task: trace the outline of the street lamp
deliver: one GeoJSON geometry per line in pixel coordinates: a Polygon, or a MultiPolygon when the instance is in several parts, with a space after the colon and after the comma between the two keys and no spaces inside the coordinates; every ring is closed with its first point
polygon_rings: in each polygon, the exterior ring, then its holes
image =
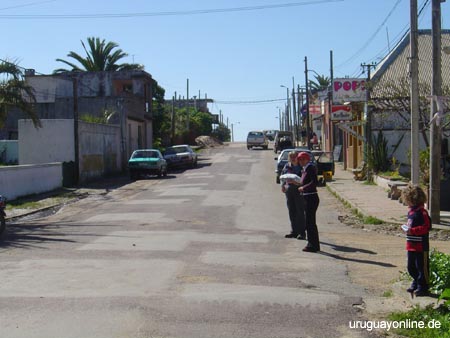
{"type": "Polygon", "coordinates": [[[235,123],[231,123],[231,142],[234,142],[234,132],[233,128],[234,124],[240,124],[240,122],[233,122],[235,123]]]}

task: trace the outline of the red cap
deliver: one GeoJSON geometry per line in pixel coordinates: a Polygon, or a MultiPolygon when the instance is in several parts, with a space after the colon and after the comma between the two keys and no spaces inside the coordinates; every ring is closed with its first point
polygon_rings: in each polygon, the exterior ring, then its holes
{"type": "Polygon", "coordinates": [[[300,152],[297,157],[298,161],[299,160],[303,159],[310,160],[310,155],[306,152],[300,152]]]}

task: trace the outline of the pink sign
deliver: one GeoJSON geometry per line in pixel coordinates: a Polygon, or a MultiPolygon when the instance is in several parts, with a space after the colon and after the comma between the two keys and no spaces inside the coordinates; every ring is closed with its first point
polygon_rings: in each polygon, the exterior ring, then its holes
{"type": "Polygon", "coordinates": [[[333,102],[360,102],[365,101],[366,97],[365,79],[353,78],[355,79],[345,78],[341,79],[333,79],[333,102]]]}

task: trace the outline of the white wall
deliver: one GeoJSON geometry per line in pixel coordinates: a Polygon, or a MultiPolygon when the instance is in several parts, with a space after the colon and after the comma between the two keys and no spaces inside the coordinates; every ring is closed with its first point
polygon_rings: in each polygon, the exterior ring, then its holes
{"type": "Polygon", "coordinates": [[[19,164],[37,164],[59,162],[74,161],[74,125],[72,119],[51,119],[47,120],[41,120],[42,128],[35,128],[31,120],[19,120],[18,128],[19,132],[19,164]]]}
{"type": "Polygon", "coordinates": [[[0,194],[11,200],[15,199],[18,197],[46,192],[62,187],[62,163],[49,163],[47,164],[10,166],[0,167],[0,194]]]}

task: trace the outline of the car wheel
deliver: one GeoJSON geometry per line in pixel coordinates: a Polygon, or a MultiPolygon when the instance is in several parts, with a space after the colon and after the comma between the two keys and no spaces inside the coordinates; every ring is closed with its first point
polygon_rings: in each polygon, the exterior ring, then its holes
{"type": "Polygon", "coordinates": [[[280,180],[279,176],[276,176],[276,184],[280,184],[280,180]]]}
{"type": "Polygon", "coordinates": [[[165,167],[163,173],[163,177],[167,177],[168,172],[167,167],[165,167]]]}
{"type": "Polygon", "coordinates": [[[4,236],[6,227],[6,222],[4,217],[0,215],[0,238],[2,238],[4,236]]]}

